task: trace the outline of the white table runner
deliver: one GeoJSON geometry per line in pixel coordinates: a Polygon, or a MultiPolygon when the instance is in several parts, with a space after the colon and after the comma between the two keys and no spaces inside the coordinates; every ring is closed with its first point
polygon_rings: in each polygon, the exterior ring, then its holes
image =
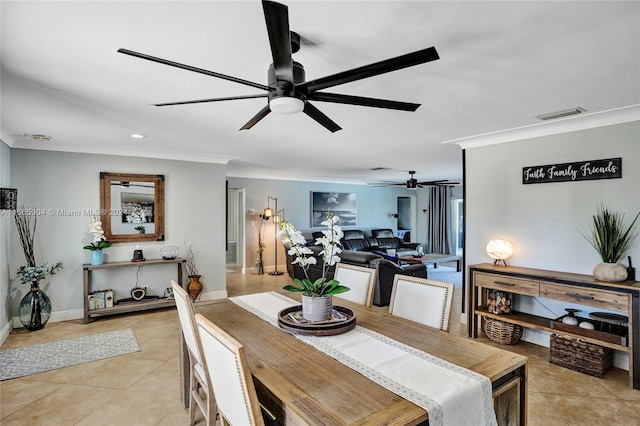
{"type": "MultiPolygon", "coordinates": [[[[490,380],[484,376],[409,346],[378,333],[357,325],[352,331],[333,336],[325,336],[293,335],[346,365],[373,381],[389,390],[423,408],[429,413],[429,422],[431,426],[497,425],[492,399],[492,389],[490,380]]],[[[229,298],[235,303],[275,326],[279,327],[277,321],[280,310],[300,304],[296,301],[275,292],[267,292],[229,298]]]]}

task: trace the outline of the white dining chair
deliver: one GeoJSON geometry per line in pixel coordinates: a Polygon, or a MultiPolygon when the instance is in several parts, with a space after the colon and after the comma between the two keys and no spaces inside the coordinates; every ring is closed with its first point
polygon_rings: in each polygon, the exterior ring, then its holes
{"type": "Polygon", "coordinates": [[[351,301],[355,303],[369,307],[372,305],[376,275],[376,269],[340,263],[337,263],[335,268],[334,279],[340,282],[340,284],[349,287],[350,291],[334,295],[333,298],[339,298],[351,301]]]}
{"type": "Polygon", "coordinates": [[[196,322],[210,379],[217,402],[221,425],[244,426],[263,426],[265,423],[243,346],[231,336],[200,314],[196,314],[196,322]]]}
{"type": "Polygon", "coordinates": [[[401,275],[397,274],[394,279],[389,309],[389,313],[403,318],[446,331],[449,329],[449,322],[454,288],[453,284],[416,277],[401,275]]]}
{"type": "Polygon", "coordinates": [[[198,336],[195,320],[195,310],[188,294],[176,281],[172,280],[171,283],[182,330],[187,349],[189,360],[189,425],[195,424],[196,405],[203,414],[207,425],[216,425],[217,409],[214,394],[211,389],[210,382],[207,370],[204,365],[204,359],[199,334],[198,336]]]}

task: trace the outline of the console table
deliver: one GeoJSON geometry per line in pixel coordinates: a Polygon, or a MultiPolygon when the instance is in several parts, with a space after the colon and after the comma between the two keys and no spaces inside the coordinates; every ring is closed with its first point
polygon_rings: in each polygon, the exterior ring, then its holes
{"type": "Polygon", "coordinates": [[[628,346],[562,331],[562,335],[568,335],[582,340],[629,354],[629,368],[630,386],[640,390],[640,282],[628,281],[617,283],[602,282],[589,275],[585,275],[510,266],[505,267],[486,264],[469,265],[470,296],[468,300],[468,337],[477,338],[481,318],[491,318],[533,329],[549,332],[558,332],[549,326],[551,319],[515,311],[510,314],[497,315],[489,313],[487,307],[487,292],[482,289],[495,289],[523,296],[539,297],[621,312],[629,316],[629,327],[628,346]]]}
{"type": "Polygon", "coordinates": [[[136,301],[119,304],[112,307],[99,309],[89,310],[88,297],[92,290],[91,285],[91,277],[93,271],[126,267],[134,267],[172,264],[176,264],[177,268],[177,282],[183,285],[183,277],[185,273],[185,268],[186,260],[181,258],[173,259],[152,259],[139,262],[126,261],[114,262],[109,262],[99,265],[83,264],[84,298],[84,324],[88,323],[92,321],[97,317],[166,307],[175,306],[175,301],[172,299],[162,298],[136,301]]]}

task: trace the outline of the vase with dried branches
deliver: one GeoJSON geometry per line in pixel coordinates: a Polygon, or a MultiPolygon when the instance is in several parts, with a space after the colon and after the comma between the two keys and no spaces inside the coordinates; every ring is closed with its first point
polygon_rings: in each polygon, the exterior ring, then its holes
{"type": "Polygon", "coordinates": [[[23,206],[16,212],[14,218],[27,264],[20,267],[17,272],[23,284],[30,284],[30,290],[22,299],[19,306],[19,318],[23,325],[30,331],[35,331],[44,328],[50,317],[52,308],[50,300],[46,294],[40,287],[40,282],[64,268],[62,262],[58,262],[53,265],[44,262],[39,265],[35,261],[34,242],[37,220],[34,209],[28,209],[23,206]]]}
{"type": "Polygon", "coordinates": [[[185,256],[187,275],[189,282],[187,285],[187,290],[192,300],[195,301],[199,297],[203,287],[202,283],[198,280],[202,277],[201,276],[198,271],[196,260],[196,254],[197,254],[193,248],[193,245],[185,239],[185,256]]]}
{"type": "Polygon", "coordinates": [[[258,258],[256,264],[256,273],[260,275],[264,274],[263,253],[266,247],[263,238],[263,234],[264,224],[262,220],[258,224],[258,248],[257,252],[258,254],[258,258]]]}

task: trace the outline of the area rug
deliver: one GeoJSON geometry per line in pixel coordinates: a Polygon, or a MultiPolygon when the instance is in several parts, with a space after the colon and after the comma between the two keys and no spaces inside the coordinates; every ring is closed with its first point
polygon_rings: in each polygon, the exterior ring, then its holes
{"type": "Polygon", "coordinates": [[[40,344],[0,351],[0,381],[2,381],[89,362],[117,356],[140,351],[139,345],[131,328],[40,344]]]}
{"type": "Polygon", "coordinates": [[[430,279],[443,282],[451,283],[458,287],[462,287],[462,272],[457,272],[455,267],[439,266],[436,268],[428,267],[427,274],[427,278],[430,279]]]}

